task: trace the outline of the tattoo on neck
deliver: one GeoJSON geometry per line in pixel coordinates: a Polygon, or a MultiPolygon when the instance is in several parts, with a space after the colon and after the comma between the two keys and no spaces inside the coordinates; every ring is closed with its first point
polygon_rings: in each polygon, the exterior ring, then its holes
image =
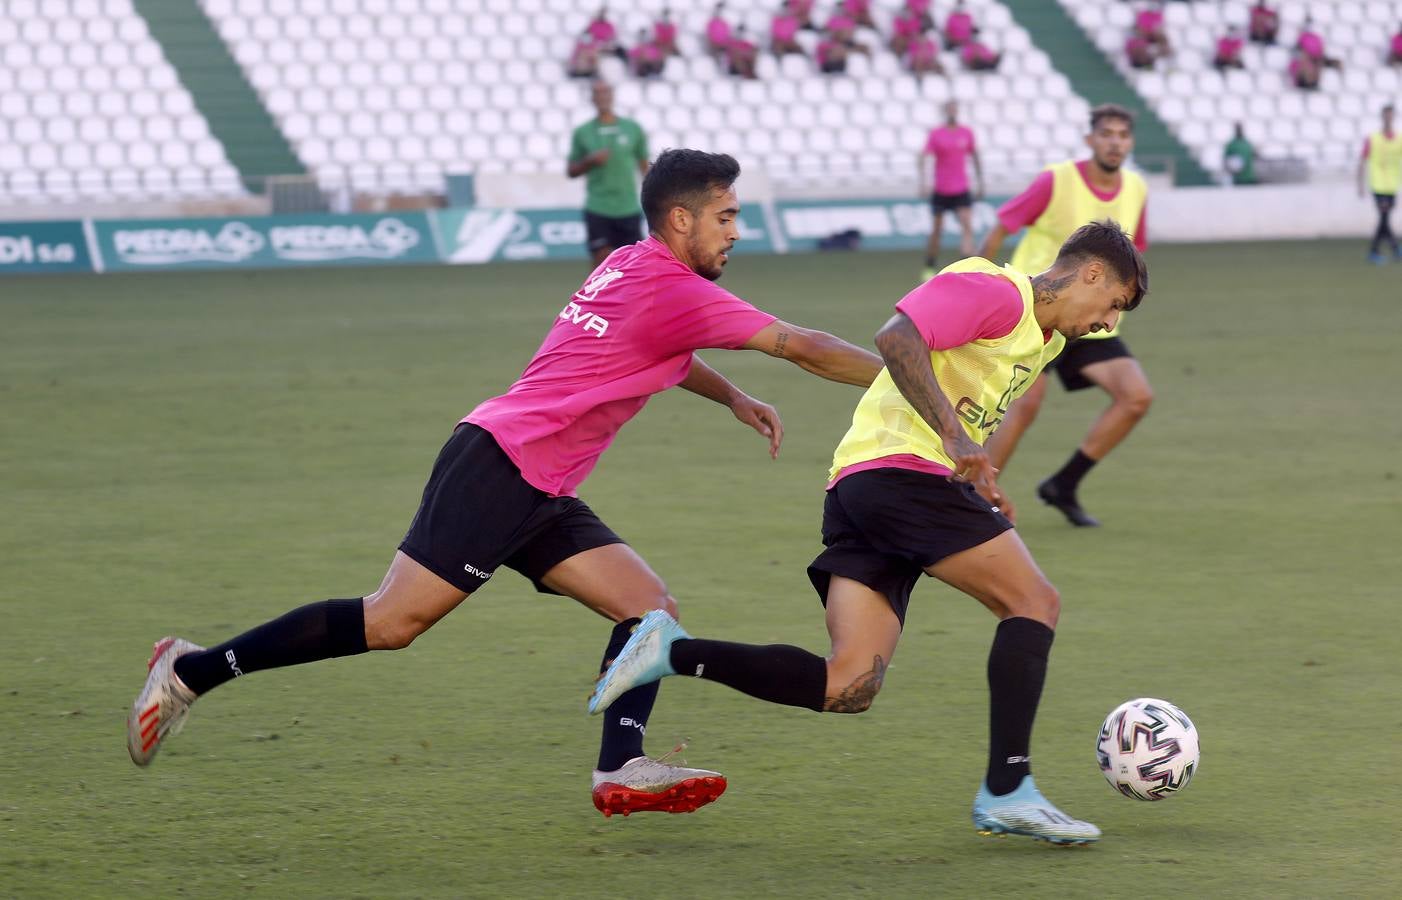
{"type": "Polygon", "coordinates": [[[869,708],[875,696],[881,688],[887,664],[878,654],[874,659],[872,670],[858,677],[836,697],[827,697],[824,705],[825,711],[841,713],[859,713],[869,708]]]}
{"type": "Polygon", "coordinates": [[[1043,276],[1033,279],[1033,285],[1036,303],[1047,304],[1055,302],[1060,291],[1070,286],[1075,280],[1075,273],[1069,273],[1056,278],[1043,276]]]}

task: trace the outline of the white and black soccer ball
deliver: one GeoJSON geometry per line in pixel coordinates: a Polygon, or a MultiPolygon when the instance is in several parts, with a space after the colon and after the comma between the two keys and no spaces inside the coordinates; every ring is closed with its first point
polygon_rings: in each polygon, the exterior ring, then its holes
{"type": "Polygon", "coordinates": [[[1114,709],[1101,726],[1097,743],[1097,756],[1102,773],[1110,785],[1126,797],[1148,801],[1160,800],[1173,795],[1187,786],[1198,767],[1200,755],[1198,732],[1189,717],[1171,702],[1153,698],[1141,698],[1127,701],[1114,709]]]}

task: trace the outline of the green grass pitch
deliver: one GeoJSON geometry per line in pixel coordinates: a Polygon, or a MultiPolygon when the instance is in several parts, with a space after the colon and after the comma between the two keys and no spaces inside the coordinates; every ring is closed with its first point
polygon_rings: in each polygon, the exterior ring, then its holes
{"type": "MultiPolygon", "coordinates": [[[[372,591],[410,519],[435,452],[461,414],[511,383],[584,273],[579,264],[6,279],[0,291],[0,896],[538,897],[1097,896],[1402,896],[1399,596],[1402,524],[1402,267],[1366,268],[1359,242],[1156,247],[1150,254],[1153,293],[1125,330],[1158,391],[1151,417],[1084,485],[1083,500],[1107,527],[1076,532],[1032,497],[1032,486],[1067,456],[1102,403],[1100,395],[1053,392],[1003,482],[1019,503],[1022,535],[1063,596],[1064,610],[1032,753],[1039,783],[1054,802],[1105,829],[1101,844],[1077,851],[975,836],[967,816],[985,756],[985,660],[994,621],[974,602],[928,579],[920,585],[884,691],[869,714],[840,718],[766,705],[716,685],[674,678],[664,686],[647,741],[655,754],[688,737],[688,761],[727,773],[729,793],[694,815],[602,819],[588,800],[599,724],[583,708],[608,629],[601,619],[506,572],[408,650],[257,674],[205,697],[150,770],[133,768],[123,748],[124,711],[141,684],[149,644],[166,632],[213,643],[302,603],[372,591]],[[1094,764],[1094,731],[1113,705],[1146,694],[1181,704],[1202,732],[1202,767],[1186,793],[1156,805],[1127,801],[1107,787],[1094,764]]],[[[667,578],[694,634],[827,648],[820,609],[802,571],[817,547],[824,471],[859,394],[757,354],[709,353],[711,363],[783,413],[789,436],[779,462],[722,408],[677,391],[659,397],[625,429],[581,494],[667,578]]],[[[916,253],[734,258],[723,284],[784,318],[867,344],[920,268],[916,253]]]]}

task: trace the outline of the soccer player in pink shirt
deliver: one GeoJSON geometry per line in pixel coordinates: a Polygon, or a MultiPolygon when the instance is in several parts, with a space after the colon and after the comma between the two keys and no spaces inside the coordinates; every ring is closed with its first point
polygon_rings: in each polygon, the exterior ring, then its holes
{"type": "Polygon", "coordinates": [[[875,23],[872,17],[870,0],[841,0],[840,7],[845,14],[855,21],[855,25],[875,29],[875,23]]]}
{"type": "Polygon", "coordinates": [[[906,50],[905,57],[906,66],[911,73],[917,76],[928,74],[945,74],[939,59],[939,48],[932,36],[921,33],[911,40],[906,50]]]}
{"type": "MultiPolygon", "coordinates": [[[[660,608],[675,614],[676,602],[655,572],[577,496],[577,491],[622,427],[657,393],[678,386],[728,407],[738,420],[766,437],[770,454],[777,457],[784,431],[776,410],[741,391],[694,355],[699,348],[753,349],[790,362],[831,381],[867,387],[882,369],[879,357],[829,335],[781,322],[716,285],[738,238],[737,162],[727,155],[673,149],[660,155],[640,191],[652,236],[613,253],[565,303],[524,372],[503,395],[484,401],[457,424],[432,469],[418,510],[378,589],[362,597],[308,604],[210,649],[171,637],[157,643],[143,688],[128,717],[128,751],[136,765],[146,766],[198,696],[240,675],[331,658],[405,647],[506,567],[525,575],[543,592],[569,596],[616,624],[602,658],[614,659],[643,613],[660,608]]],[[[717,798],[727,785],[720,773],[666,764],[643,755],[643,735],[656,691],[647,687],[624,696],[604,723],[601,752],[593,780],[593,801],[605,815],[643,811],[688,812],[717,798]]],[[[473,677],[491,679],[490,666],[483,661],[473,677]]]]}
{"type": "Polygon", "coordinates": [[[642,28],[638,30],[637,43],[628,53],[631,67],[635,76],[642,78],[659,76],[663,71],[665,56],[661,48],[652,41],[646,28],[642,28]]]}
{"type": "Polygon", "coordinates": [[[1266,44],[1274,44],[1276,40],[1279,26],[1279,13],[1262,0],[1258,0],[1249,10],[1249,38],[1252,42],[1266,44]]]}
{"type": "Polygon", "coordinates": [[[601,7],[586,29],[592,38],[599,51],[603,53],[613,53],[626,61],[626,53],[617,41],[617,32],[612,23],[608,20],[606,7],[601,7]]]}
{"type": "Polygon", "coordinates": [[[917,161],[920,196],[926,196],[928,184],[926,174],[932,170],[929,160],[933,159],[933,192],[929,194],[933,216],[933,228],[928,242],[922,281],[933,277],[943,233],[944,214],[951,211],[955,213],[961,229],[960,252],[964,258],[973,254],[972,204],[976,195],[969,190],[968,161],[972,160],[977,179],[976,198],[981,198],[984,192],[981,164],[973,132],[958,121],[958,102],[951,100],[944,105],[945,120],[942,125],[931,130],[917,161]]]}
{"type": "Polygon", "coordinates": [[[960,50],[961,59],[966,68],[972,71],[995,70],[1001,61],[1001,53],[992,50],[989,46],[981,41],[979,28],[974,28],[970,38],[960,50]]]}
{"type": "Polygon", "coordinates": [[[1318,65],[1331,68],[1340,68],[1340,61],[1336,58],[1328,57],[1325,52],[1324,40],[1320,34],[1314,30],[1312,17],[1306,16],[1299,36],[1297,40],[1297,48],[1308,56],[1318,65]]]}
{"type": "Polygon", "coordinates": [[[1388,64],[1395,67],[1402,66],[1402,26],[1398,30],[1391,38],[1388,56],[1387,60],[1388,64]]]}
{"type": "Polygon", "coordinates": [[[676,43],[677,33],[677,27],[673,21],[669,10],[664,8],[655,22],[653,28],[653,41],[665,56],[679,55],[676,43]]]}

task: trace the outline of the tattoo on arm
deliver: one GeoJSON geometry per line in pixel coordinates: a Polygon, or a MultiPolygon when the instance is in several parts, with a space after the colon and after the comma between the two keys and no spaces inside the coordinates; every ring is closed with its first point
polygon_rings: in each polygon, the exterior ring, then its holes
{"type": "Polygon", "coordinates": [[[944,437],[959,428],[953,407],[939,386],[932,369],[929,350],[913,324],[909,324],[907,335],[914,335],[914,339],[900,339],[882,347],[882,356],[893,380],[902,395],[940,437],[944,437]]]}
{"type": "Polygon", "coordinates": [[[787,343],[789,338],[789,334],[785,332],[780,332],[776,337],[773,355],[777,357],[784,357],[787,343]]]}
{"type": "Polygon", "coordinates": [[[874,657],[872,670],[858,677],[835,697],[826,697],[824,707],[825,711],[840,713],[859,713],[869,708],[874,698],[881,688],[887,664],[880,655],[874,657]]]}

